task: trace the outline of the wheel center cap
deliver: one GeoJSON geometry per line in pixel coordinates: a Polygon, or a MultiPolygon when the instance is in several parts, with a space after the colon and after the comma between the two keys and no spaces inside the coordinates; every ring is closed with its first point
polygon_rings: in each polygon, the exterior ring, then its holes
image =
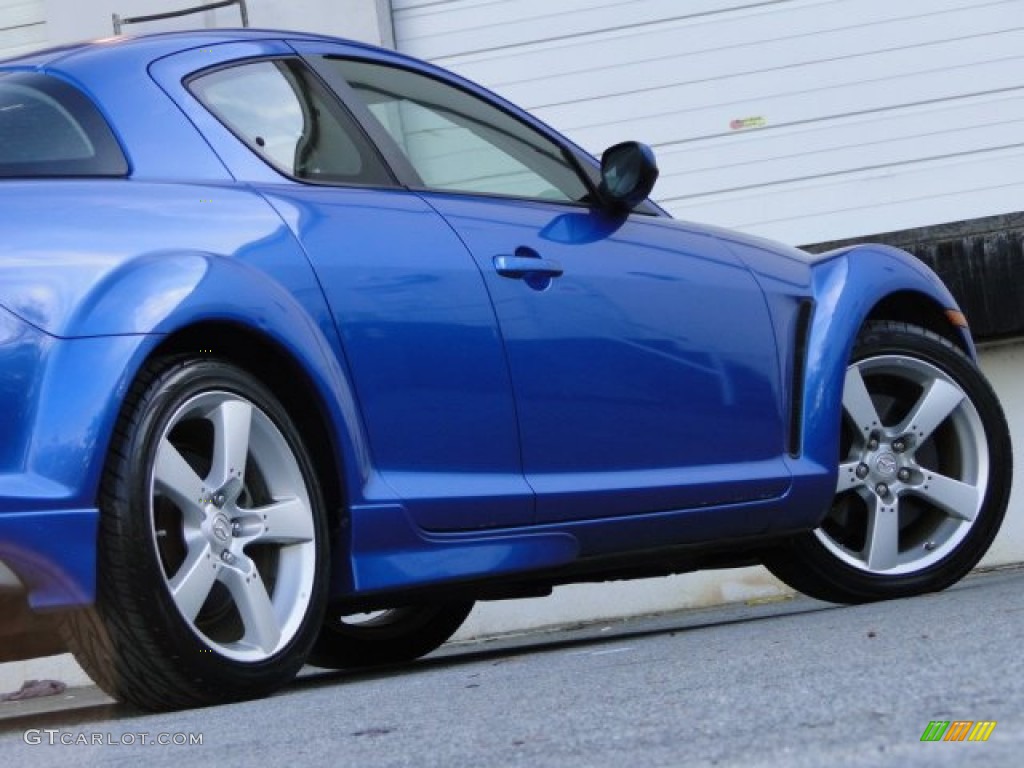
{"type": "Polygon", "coordinates": [[[231,537],[231,524],[227,517],[222,514],[218,514],[211,525],[211,531],[214,537],[221,543],[226,543],[231,537]]]}
{"type": "Polygon", "coordinates": [[[891,453],[886,452],[879,455],[875,461],[875,467],[877,474],[885,476],[894,476],[897,470],[898,464],[895,456],[891,453]]]}

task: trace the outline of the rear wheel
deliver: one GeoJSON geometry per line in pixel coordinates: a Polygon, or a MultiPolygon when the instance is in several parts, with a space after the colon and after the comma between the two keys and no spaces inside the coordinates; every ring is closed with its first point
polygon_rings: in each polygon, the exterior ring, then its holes
{"type": "Polygon", "coordinates": [[[999,529],[1008,502],[1012,463],[1008,427],[996,396],[982,374],[962,352],[946,340],[916,326],[888,322],[869,325],[858,340],[844,382],[839,475],[834,503],[819,529],[796,538],[768,559],[767,566],[783,581],[813,597],[838,602],[856,602],[913,595],[943,589],[964,576],[984,555],[999,529]]]}
{"type": "Polygon", "coordinates": [[[65,626],[68,643],[87,672],[111,695],[146,709],[167,709],[205,705],[263,695],[288,682],[303,664],[322,620],[326,589],[326,541],[323,507],[311,463],[295,427],[274,396],[249,374],[223,361],[183,359],[150,364],[129,395],[115,434],[102,484],[97,601],[93,609],[71,615],[65,626]]]}
{"type": "Polygon", "coordinates": [[[465,621],[474,606],[472,601],[401,607],[365,614],[351,614],[345,615],[329,612],[309,660],[309,664],[330,669],[354,668],[411,661],[433,651],[449,639],[465,621]]]}

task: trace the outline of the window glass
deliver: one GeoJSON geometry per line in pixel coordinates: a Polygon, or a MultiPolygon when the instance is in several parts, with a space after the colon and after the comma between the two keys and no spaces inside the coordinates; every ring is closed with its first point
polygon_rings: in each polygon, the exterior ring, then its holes
{"type": "Polygon", "coordinates": [[[31,73],[0,74],[0,177],[71,176],[121,176],[127,174],[127,164],[108,126],[90,101],[70,85],[48,76],[31,73]]]}
{"type": "Polygon", "coordinates": [[[201,75],[190,82],[189,87],[199,100],[240,139],[265,160],[286,175],[317,182],[383,185],[392,183],[389,175],[372,148],[351,119],[308,70],[293,60],[269,60],[249,63],[201,75]]]}
{"type": "Polygon", "coordinates": [[[557,144],[499,108],[467,92],[436,79],[395,67],[338,58],[324,58],[322,66],[336,68],[400,148],[428,188],[565,201],[584,201],[590,191],[557,144]]]}

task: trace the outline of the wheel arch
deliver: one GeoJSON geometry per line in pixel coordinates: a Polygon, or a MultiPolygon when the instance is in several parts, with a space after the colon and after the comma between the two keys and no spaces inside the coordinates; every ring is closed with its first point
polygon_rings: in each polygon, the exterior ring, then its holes
{"type": "Polygon", "coordinates": [[[328,426],[334,420],[320,390],[294,355],[275,340],[249,327],[227,321],[205,320],[181,328],[166,337],[150,353],[147,360],[188,354],[213,357],[236,365],[259,379],[279,400],[303,437],[323,493],[331,536],[341,526],[345,518],[348,497],[344,477],[344,452],[328,426]]]}
{"type": "MultiPolygon", "coordinates": [[[[332,553],[332,584],[350,584],[348,511],[359,501],[373,472],[373,458],[335,323],[312,271],[299,252],[276,248],[232,257],[192,250],[152,252],[127,261],[88,286],[89,290],[69,293],[67,310],[51,324],[60,337],[41,336],[52,350],[39,343],[43,381],[26,396],[24,465],[34,474],[53,481],[55,487],[33,505],[78,506],[93,528],[99,519],[97,498],[117,423],[124,409],[124,397],[154,355],[188,354],[219,356],[256,376],[281,401],[307,443],[325,499],[332,553]]],[[[79,603],[90,598],[95,586],[82,575],[79,603]]],[[[95,571],[91,560],[79,569],[84,575],[95,571]]]]}
{"type": "Polygon", "coordinates": [[[971,359],[976,357],[973,342],[967,329],[953,323],[960,309],[944,284],[928,267],[906,252],[885,245],[869,244],[840,249],[824,254],[811,265],[812,294],[815,306],[808,338],[806,371],[803,384],[808,395],[803,400],[802,424],[803,456],[829,472],[822,476],[819,490],[824,508],[833,491],[837,464],[842,390],[846,367],[857,337],[870,323],[881,320],[904,322],[920,326],[951,341],[971,359]]]}
{"type": "Polygon", "coordinates": [[[937,334],[954,344],[966,354],[971,355],[972,350],[962,329],[953,324],[945,307],[932,296],[916,290],[899,290],[885,296],[876,303],[862,323],[861,330],[872,323],[880,321],[896,321],[918,326],[937,334]]]}
{"type": "Polygon", "coordinates": [[[837,499],[854,499],[853,507],[844,501],[828,525],[792,539],[767,559],[770,570],[799,591],[820,599],[838,602],[856,602],[914,595],[947,587],[974,567],[990,546],[1004,515],[1011,485],[1012,462],[993,459],[1010,456],[1011,448],[1006,421],[993,390],[971,358],[948,337],[903,320],[878,320],[861,333],[854,351],[857,385],[847,414],[849,429],[841,454],[842,465],[835,492],[837,499]],[[881,559],[873,563],[871,553],[878,545],[870,526],[881,525],[881,559]],[[904,517],[895,516],[901,497],[919,503],[904,517]],[[949,432],[932,441],[941,426],[949,432]],[[961,492],[966,486],[974,486],[976,494],[961,492]],[[924,415],[909,417],[918,406],[924,415]],[[948,487],[938,485],[940,480],[953,481],[948,487]]]}
{"type": "Polygon", "coordinates": [[[242,260],[193,251],[149,254],[127,262],[75,300],[59,328],[61,334],[44,360],[44,379],[31,401],[33,439],[28,462],[35,472],[72,488],[76,499],[90,503],[98,487],[100,466],[92,460],[69,461],[46,447],[63,434],[80,432],[88,437],[68,447],[87,457],[106,454],[123,397],[148,361],[156,355],[188,353],[220,356],[253,373],[268,385],[315,444],[310,446],[332,510],[332,523],[340,522],[337,508],[345,506],[346,487],[356,493],[358,479],[369,474],[369,450],[350,379],[330,313],[310,271],[299,270],[270,272],[242,260]],[[68,381],[76,381],[74,402],[68,402],[68,381]]]}
{"type": "MultiPolygon", "coordinates": [[[[151,254],[132,260],[113,272],[79,304],[68,325],[76,334],[139,339],[138,344],[111,359],[111,366],[121,370],[115,390],[126,393],[148,362],[159,356],[181,355],[214,356],[236,365],[257,377],[281,402],[304,438],[324,493],[332,534],[342,523],[355,480],[368,472],[369,452],[350,379],[328,309],[311,271],[260,268],[258,259],[227,258],[209,253],[186,251],[151,254]]],[[[113,420],[107,424],[105,445],[113,428],[113,420]]]]}

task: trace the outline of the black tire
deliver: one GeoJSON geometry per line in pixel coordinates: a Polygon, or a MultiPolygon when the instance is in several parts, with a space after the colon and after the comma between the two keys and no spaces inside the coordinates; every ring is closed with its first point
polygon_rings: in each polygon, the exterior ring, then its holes
{"type": "Polygon", "coordinates": [[[794,538],[766,557],[766,565],[781,581],[810,596],[831,602],[856,603],[917,595],[947,588],[968,573],[988,550],[1003,520],[1011,486],[1012,459],[1008,425],[994,391],[973,362],[957,347],[940,336],[916,326],[894,322],[875,322],[865,328],[856,342],[844,387],[840,467],[836,498],[820,528],[794,538]],[[871,407],[865,407],[858,381],[862,381],[871,407]]]}
{"type": "Polygon", "coordinates": [[[456,632],[471,612],[474,605],[472,601],[411,606],[391,609],[361,617],[336,615],[330,611],[308,660],[308,664],[329,669],[348,669],[412,661],[438,648],[456,632]]]}
{"type": "Polygon", "coordinates": [[[77,660],[100,687],[115,698],[147,710],[166,710],[207,705],[262,696],[289,682],[303,664],[321,626],[326,598],[328,551],[323,505],[312,464],[293,423],[272,393],[251,375],[228,363],[212,359],[177,358],[152,361],[142,370],[125,401],[112,441],[101,484],[97,595],[94,607],[68,615],[62,631],[77,660]]]}

